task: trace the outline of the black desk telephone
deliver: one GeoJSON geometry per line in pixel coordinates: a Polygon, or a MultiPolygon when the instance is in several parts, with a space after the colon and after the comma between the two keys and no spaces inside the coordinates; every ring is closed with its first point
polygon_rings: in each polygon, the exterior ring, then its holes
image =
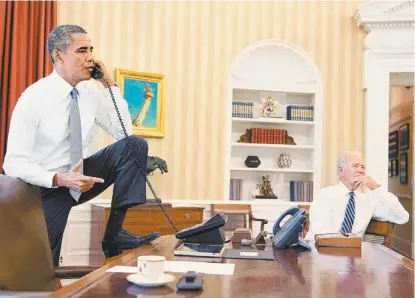
{"type": "Polygon", "coordinates": [[[273,243],[276,248],[286,248],[290,246],[295,246],[297,245],[302,246],[308,249],[312,248],[305,242],[299,239],[299,233],[301,231],[306,220],[306,210],[294,207],[285,211],[278,219],[275,223],[273,229],[273,243]],[[283,226],[281,226],[281,222],[288,216],[291,216],[283,226]]]}
{"type": "MultiPolygon", "coordinates": [[[[162,204],[162,202],[155,192],[146,174],[145,173],[146,169],[143,169],[146,181],[155,199],[165,216],[176,233],[176,238],[182,240],[183,242],[190,243],[221,244],[225,242],[224,232],[222,227],[226,224],[226,217],[219,213],[216,214],[205,223],[193,226],[189,228],[179,231],[166,212],[162,204]]],[[[123,122],[113,94],[108,82],[103,78],[103,74],[101,70],[98,66],[94,66],[91,75],[91,77],[97,80],[103,79],[109,91],[118,117],[127,141],[127,145],[135,157],[134,161],[140,170],[142,167],[138,155],[131,143],[123,122]]]]}

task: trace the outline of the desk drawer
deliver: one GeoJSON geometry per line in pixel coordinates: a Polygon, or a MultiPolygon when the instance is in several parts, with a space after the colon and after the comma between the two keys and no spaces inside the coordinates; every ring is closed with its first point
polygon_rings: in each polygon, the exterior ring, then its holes
{"type": "MultiPolygon", "coordinates": [[[[161,209],[157,207],[158,208],[132,208],[128,210],[123,226],[124,229],[130,232],[138,235],[142,235],[154,232],[159,232],[163,235],[175,234],[174,230],[169,223],[161,209]]],[[[203,208],[193,208],[180,207],[178,208],[165,208],[168,215],[179,230],[201,223],[203,220],[203,208]]]]}

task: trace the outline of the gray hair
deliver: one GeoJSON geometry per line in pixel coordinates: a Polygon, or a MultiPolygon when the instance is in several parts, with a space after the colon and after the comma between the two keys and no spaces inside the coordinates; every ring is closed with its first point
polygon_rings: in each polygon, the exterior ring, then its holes
{"type": "Polygon", "coordinates": [[[47,43],[48,51],[53,63],[55,62],[51,53],[55,50],[66,51],[67,47],[71,42],[71,34],[76,33],[88,33],[82,27],[75,25],[60,25],[52,30],[48,36],[47,43]]]}
{"type": "Polygon", "coordinates": [[[346,167],[346,164],[348,157],[355,155],[360,156],[361,158],[362,154],[359,152],[355,151],[351,151],[347,153],[339,158],[337,162],[337,176],[340,177],[340,169],[346,167]]]}

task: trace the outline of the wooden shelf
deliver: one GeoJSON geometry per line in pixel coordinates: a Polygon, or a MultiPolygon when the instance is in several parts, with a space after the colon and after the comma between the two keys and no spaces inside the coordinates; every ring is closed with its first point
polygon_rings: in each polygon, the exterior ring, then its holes
{"type": "Polygon", "coordinates": [[[305,125],[314,125],[314,121],[302,121],[290,120],[279,118],[246,118],[232,117],[232,121],[238,123],[253,123],[272,124],[276,124],[305,125]]]}
{"type": "Polygon", "coordinates": [[[296,145],[276,144],[266,144],[248,143],[232,143],[232,147],[255,147],[270,148],[274,148],[293,149],[302,149],[313,150],[314,148],[314,146],[310,145],[296,145]]]}
{"type": "Polygon", "coordinates": [[[312,173],[315,171],[313,170],[305,169],[301,169],[281,168],[260,168],[262,167],[254,168],[248,168],[241,167],[239,168],[232,168],[229,170],[234,171],[240,171],[259,172],[272,172],[291,173],[312,173]]]}

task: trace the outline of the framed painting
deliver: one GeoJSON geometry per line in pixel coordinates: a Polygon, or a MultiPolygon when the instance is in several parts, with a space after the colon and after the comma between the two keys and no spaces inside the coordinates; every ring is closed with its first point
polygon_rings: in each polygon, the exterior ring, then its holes
{"type": "Polygon", "coordinates": [[[398,158],[398,131],[396,130],[394,131],[389,133],[389,159],[393,159],[398,158]]]}
{"type": "Polygon", "coordinates": [[[388,167],[388,177],[392,177],[393,175],[393,170],[392,166],[393,168],[392,160],[389,160],[388,167]]]}
{"type": "Polygon", "coordinates": [[[133,133],[135,135],[146,137],[164,138],[164,75],[152,73],[139,72],[117,68],[116,70],[115,79],[120,87],[123,96],[128,104],[128,108],[130,113],[133,133]]]}
{"type": "Polygon", "coordinates": [[[398,159],[393,159],[392,162],[392,176],[399,176],[399,172],[398,159]]]}
{"type": "Polygon", "coordinates": [[[399,169],[400,167],[400,183],[403,184],[407,184],[408,182],[408,158],[407,153],[401,153],[400,156],[400,161],[399,159],[400,164],[399,169]]]}
{"type": "Polygon", "coordinates": [[[409,149],[409,144],[410,140],[409,133],[409,123],[407,123],[399,127],[399,149],[402,150],[409,149]]]}

